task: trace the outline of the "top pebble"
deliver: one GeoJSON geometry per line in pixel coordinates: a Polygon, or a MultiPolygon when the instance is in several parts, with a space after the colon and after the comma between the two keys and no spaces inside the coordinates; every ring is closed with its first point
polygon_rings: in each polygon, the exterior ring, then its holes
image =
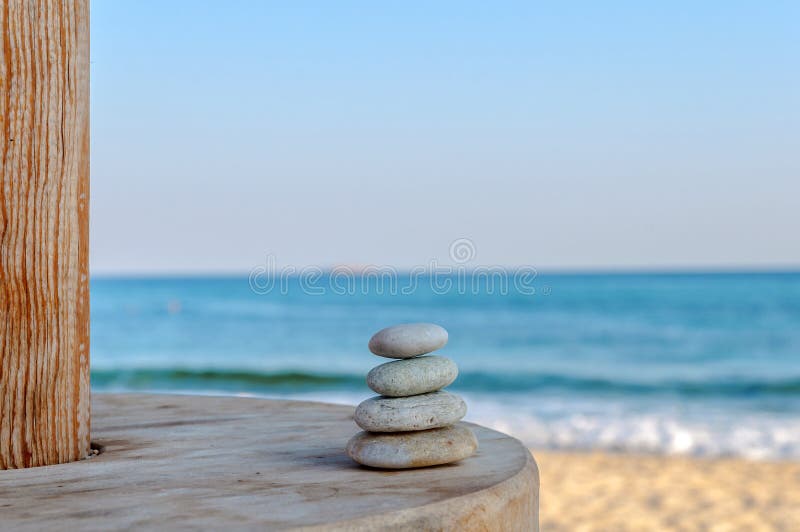
{"type": "Polygon", "coordinates": [[[448,332],[443,328],[435,324],[427,323],[412,323],[392,326],[379,331],[369,340],[369,348],[372,353],[387,358],[406,359],[432,352],[446,345],[448,338],[448,332]]]}

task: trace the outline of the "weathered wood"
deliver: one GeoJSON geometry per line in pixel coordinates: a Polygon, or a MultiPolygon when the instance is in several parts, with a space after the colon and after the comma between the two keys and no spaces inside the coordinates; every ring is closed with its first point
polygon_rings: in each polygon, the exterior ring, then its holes
{"type": "Polygon", "coordinates": [[[12,530],[172,530],[272,530],[295,529],[320,531],[429,530],[527,532],[538,530],[538,473],[531,454],[516,439],[472,424],[480,445],[477,455],[456,464],[416,470],[380,471],[357,466],[344,452],[347,440],[359,430],[353,420],[353,407],[317,403],[238,398],[149,395],[94,395],[93,440],[104,448],[100,455],[81,462],[20,471],[0,471],[0,527],[12,530]]]}
{"type": "Polygon", "coordinates": [[[1,0],[0,11],[0,253],[0,469],[29,467],[78,460],[88,455],[90,422],[88,244],[89,174],[89,0],[1,0]]]}

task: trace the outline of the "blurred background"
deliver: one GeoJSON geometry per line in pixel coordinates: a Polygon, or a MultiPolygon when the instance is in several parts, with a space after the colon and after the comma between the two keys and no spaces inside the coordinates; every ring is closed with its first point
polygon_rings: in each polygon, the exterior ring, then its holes
{"type": "Polygon", "coordinates": [[[441,353],[457,361],[462,373],[452,388],[467,397],[470,419],[510,433],[540,449],[626,451],[767,459],[800,459],[800,75],[799,4],[791,2],[499,2],[120,2],[97,0],[92,3],[92,384],[97,391],[158,391],[305,398],[355,404],[371,394],[363,378],[380,361],[365,348],[374,331],[399,322],[435,321],[450,331],[450,342],[441,353]]]}

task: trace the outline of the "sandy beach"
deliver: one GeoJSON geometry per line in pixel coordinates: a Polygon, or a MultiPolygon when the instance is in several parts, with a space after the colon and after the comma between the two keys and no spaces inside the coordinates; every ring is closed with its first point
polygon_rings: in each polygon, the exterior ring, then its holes
{"type": "Polygon", "coordinates": [[[540,470],[541,486],[540,524],[543,531],[611,531],[674,530],[745,531],[774,530],[787,531],[800,529],[800,462],[765,462],[731,458],[716,459],[601,453],[572,453],[533,450],[540,470]]]}

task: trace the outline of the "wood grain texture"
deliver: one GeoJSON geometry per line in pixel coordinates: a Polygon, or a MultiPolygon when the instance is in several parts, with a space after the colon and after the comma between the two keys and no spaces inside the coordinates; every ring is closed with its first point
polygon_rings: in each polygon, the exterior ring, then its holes
{"type": "Polygon", "coordinates": [[[0,206],[0,469],[28,467],[74,461],[89,455],[90,447],[88,232],[89,182],[89,0],[0,0],[0,206]]]}
{"type": "Polygon", "coordinates": [[[359,466],[344,453],[346,442],[358,429],[353,420],[353,407],[310,402],[221,397],[136,394],[124,395],[94,394],[93,440],[103,449],[100,455],[85,461],[32,470],[0,471],[0,529],[17,531],[64,530],[96,531],[135,530],[301,530],[311,532],[428,531],[533,532],[538,530],[538,470],[531,454],[518,440],[484,427],[468,424],[480,442],[475,455],[456,464],[402,471],[375,470],[359,466]]]}

